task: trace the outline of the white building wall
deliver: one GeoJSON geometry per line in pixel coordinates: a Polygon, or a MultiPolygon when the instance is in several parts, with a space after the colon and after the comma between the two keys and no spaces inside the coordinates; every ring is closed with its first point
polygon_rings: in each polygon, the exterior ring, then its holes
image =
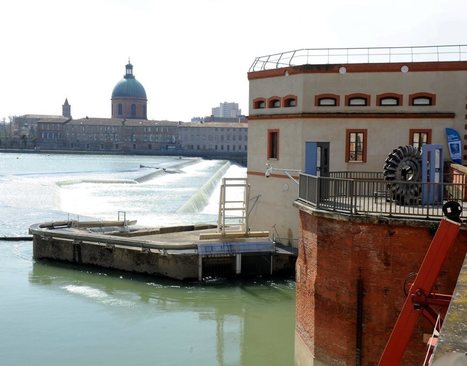
{"type": "MultiPolygon", "coordinates": [[[[463,69],[454,71],[418,71],[400,72],[348,72],[344,74],[324,72],[289,74],[285,73],[258,78],[250,78],[249,116],[248,176],[253,196],[259,197],[249,220],[253,229],[268,230],[296,246],[298,212],[292,205],[298,194],[297,185],[282,173],[276,172],[269,178],[265,178],[266,162],[279,169],[304,169],[305,159],[305,141],[330,142],[330,171],[381,171],[387,156],[396,147],[409,144],[410,129],[431,129],[433,143],[445,145],[445,156],[449,156],[446,143],[445,128],[450,127],[459,131],[462,137],[466,133],[467,87],[467,61],[463,69]],[[345,162],[346,129],[363,129],[367,131],[367,162],[345,162]],[[284,97],[288,95],[297,96],[297,106],[290,107],[254,109],[254,101],[258,98],[284,97]],[[409,95],[420,92],[433,93],[436,97],[436,104],[429,106],[409,106],[409,95]],[[267,139],[269,129],[277,129],[279,133],[279,159],[267,159],[268,144],[267,139]],[[402,94],[402,106],[376,106],[377,94],[394,93],[402,94]],[[370,105],[361,107],[345,106],[345,96],[354,93],[370,94],[370,105]],[[315,96],[327,93],[337,94],[340,98],[340,105],[335,107],[315,106],[315,96]],[[385,117],[380,114],[393,114],[385,117]]],[[[431,67],[436,69],[437,62],[431,67]]]]}

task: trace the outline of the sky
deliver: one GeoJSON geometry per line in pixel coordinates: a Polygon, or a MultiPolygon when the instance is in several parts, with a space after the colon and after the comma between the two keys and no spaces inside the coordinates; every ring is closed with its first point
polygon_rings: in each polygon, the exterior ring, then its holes
{"type": "Polygon", "coordinates": [[[73,118],[92,117],[110,117],[112,89],[123,78],[126,63],[130,57],[136,79],[145,87],[148,99],[148,118],[157,120],[188,121],[193,117],[211,115],[211,109],[223,102],[237,102],[244,114],[248,115],[248,71],[255,57],[302,48],[332,48],[455,45],[467,45],[467,0],[330,0],[326,1],[310,0],[168,0],[6,0],[0,2],[0,120],[16,115],[33,114],[60,115],[63,102],[68,98],[73,118]]]}

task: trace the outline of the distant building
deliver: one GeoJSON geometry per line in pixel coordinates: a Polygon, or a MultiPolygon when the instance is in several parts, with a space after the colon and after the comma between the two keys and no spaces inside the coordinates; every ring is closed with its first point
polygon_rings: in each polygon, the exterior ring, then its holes
{"type": "Polygon", "coordinates": [[[66,99],[62,107],[62,116],[67,118],[71,118],[71,105],[69,104],[68,99],[66,99]]]}
{"type": "Polygon", "coordinates": [[[224,102],[225,103],[220,103],[219,107],[212,108],[212,112],[210,116],[200,117],[193,117],[190,122],[201,123],[206,123],[217,122],[222,123],[226,122],[230,123],[241,122],[247,122],[247,117],[241,114],[238,103],[234,103],[224,102]]]}
{"type": "Polygon", "coordinates": [[[229,118],[233,118],[241,116],[241,109],[239,109],[239,107],[238,103],[234,103],[224,102],[225,103],[220,103],[219,107],[216,107],[212,108],[212,116],[214,117],[229,118]]]}
{"type": "MultiPolygon", "coordinates": [[[[62,116],[48,115],[27,115],[16,117],[14,125],[14,137],[6,146],[10,148],[30,148],[48,150],[71,150],[76,151],[122,153],[157,155],[182,155],[233,160],[246,165],[247,149],[247,125],[245,117],[208,117],[200,119],[199,123],[188,123],[169,121],[147,120],[147,98],[145,88],[133,77],[133,64],[126,64],[126,73],[113,89],[111,101],[112,107],[112,118],[88,118],[72,119],[71,108],[67,98],[62,106],[62,116]],[[224,123],[203,123],[220,121],[224,123]]],[[[222,103],[227,105],[225,111],[229,109],[240,111],[236,103],[222,103]]]]}
{"type": "Polygon", "coordinates": [[[201,124],[164,121],[130,119],[100,118],[66,119],[58,120],[54,118],[40,120],[37,125],[37,131],[35,144],[36,148],[51,150],[68,150],[94,152],[103,152],[160,155],[178,155],[233,160],[246,165],[248,125],[244,123],[201,124]]]}
{"type": "Polygon", "coordinates": [[[190,155],[198,153],[209,152],[214,154],[218,154],[223,156],[231,154],[238,155],[246,154],[247,150],[248,127],[246,123],[186,123],[179,125],[179,133],[181,148],[184,152],[189,152],[190,155]]]}

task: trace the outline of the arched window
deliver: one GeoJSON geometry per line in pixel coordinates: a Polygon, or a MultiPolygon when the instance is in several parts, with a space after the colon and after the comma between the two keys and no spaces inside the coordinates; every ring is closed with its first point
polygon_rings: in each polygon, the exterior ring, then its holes
{"type": "Polygon", "coordinates": [[[288,95],[283,98],[283,106],[286,107],[296,107],[297,105],[297,97],[292,95],[288,95]]]}
{"type": "Polygon", "coordinates": [[[436,103],[436,95],[431,93],[427,93],[421,92],[422,93],[417,93],[409,95],[409,105],[414,106],[428,106],[435,105],[436,103]]]}
{"type": "Polygon", "coordinates": [[[268,99],[268,108],[280,108],[281,106],[281,99],[278,97],[272,97],[268,99]]]}
{"type": "Polygon", "coordinates": [[[264,98],[256,98],[253,102],[253,108],[256,109],[264,109],[266,107],[266,103],[264,98]]]}
{"type": "Polygon", "coordinates": [[[402,96],[401,94],[391,93],[384,93],[386,94],[381,94],[377,96],[377,105],[380,106],[401,106],[402,104],[402,96]]]}
{"type": "Polygon", "coordinates": [[[334,94],[321,94],[315,96],[315,106],[339,106],[339,103],[340,99],[338,95],[334,94]]]}
{"type": "Polygon", "coordinates": [[[346,95],[345,98],[345,104],[348,106],[366,106],[370,105],[370,95],[366,94],[359,93],[355,93],[355,94],[346,95]]]}

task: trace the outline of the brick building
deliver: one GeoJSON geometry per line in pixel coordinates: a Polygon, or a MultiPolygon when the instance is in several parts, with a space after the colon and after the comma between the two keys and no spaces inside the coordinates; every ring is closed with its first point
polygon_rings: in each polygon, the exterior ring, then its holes
{"type": "MultiPolygon", "coordinates": [[[[413,145],[416,152],[426,144],[442,146],[447,161],[437,161],[437,168],[450,165],[445,128],[457,130],[462,137],[463,162],[467,162],[467,126],[465,122],[467,107],[467,46],[440,47],[316,50],[301,50],[260,57],[255,60],[248,75],[250,85],[249,108],[248,179],[251,186],[251,195],[258,198],[249,219],[252,229],[268,229],[277,241],[297,247],[299,252],[296,267],[296,300],[295,365],[376,365],[406,297],[404,290],[410,282],[410,274],[418,270],[442,213],[441,206],[447,200],[455,200],[465,208],[466,174],[456,176],[460,183],[456,185],[443,180],[420,185],[410,201],[399,202],[383,178],[383,167],[388,154],[399,146],[413,145]],[[436,185],[443,187],[437,202],[423,202],[418,193],[436,185]]],[[[467,249],[467,230],[465,221],[438,279],[435,291],[448,294],[452,292],[467,249]]],[[[432,333],[433,325],[420,318],[403,360],[402,365],[421,364],[425,355],[427,335],[432,333]]],[[[441,152],[436,159],[443,160],[441,152]]]]}
{"type": "Polygon", "coordinates": [[[128,153],[155,155],[178,155],[225,159],[237,161],[246,165],[248,127],[246,123],[189,123],[140,119],[96,118],[70,119],[63,119],[58,121],[54,118],[40,120],[37,124],[37,134],[36,145],[38,149],[57,150],[67,150],[97,152],[128,153]]]}
{"type": "Polygon", "coordinates": [[[15,148],[33,148],[37,150],[66,150],[91,152],[160,155],[181,155],[234,160],[246,166],[247,146],[247,123],[236,118],[219,123],[188,123],[169,121],[147,120],[147,98],[145,88],[133,75],[133,65],[129,62],[126,66],[124,77],[117,83],[112,92],[111,103],[112,118],[86,118],[72,119],[71,108],[67,98],[62,106],[62,116],[28,115],[15,118],[15,138],[10,141],[8,146],[15,148]]]}

